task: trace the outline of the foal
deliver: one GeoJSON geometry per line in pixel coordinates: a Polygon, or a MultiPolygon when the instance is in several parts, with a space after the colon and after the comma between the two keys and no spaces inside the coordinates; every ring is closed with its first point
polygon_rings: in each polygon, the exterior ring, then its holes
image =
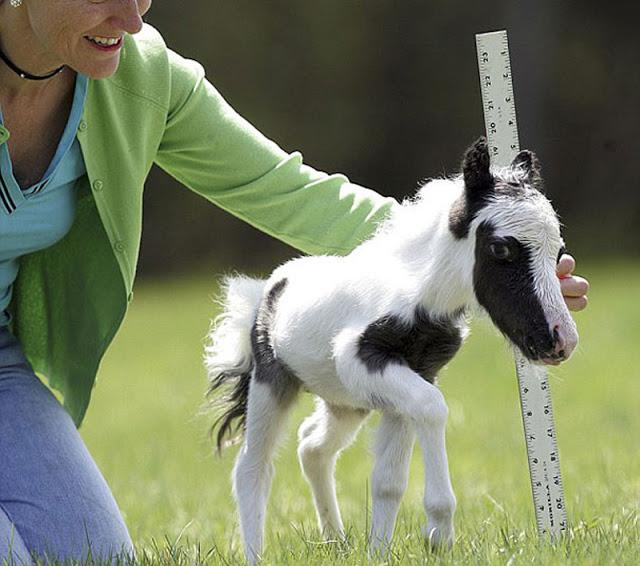
{"type": "Polygon", "coordinates": [[[424,507],[428,518],[426,533],[432,545],[451,545],[454,535],[453,518],[456,502],[449,477],[445,440],[447,405],[435,382],[438,371],[456,354],[466,334],[466,311],[478,306],[485,310],[499,330],[532,361],[554,365],[569,357],[577,342],[577,331],[563,301],[555,268],[563,247],[557,215],[541,191],[540,166],[533,152],[521,151],[509,168],[491,169],[487,142],[481,137],[465,154],[460,177],[430,181],[419,190],[416,198],[397,207],[374,236],[345,257],[321,256],[294,259],[277,268],[267,280],[234,277],[227,279],[223,313],[217,320],[205,353],[212,389],[231,385],[225,413],[217,420],[219,449],[237,421],[245,436],[232,477],[247,558],[254,563],[262,552],[265,511],[272,478],[274,450],[295,397],[302,387],[317,396],[316,411],[299,427],[299,460],[312,491],[320,528],[325,536],[341,536],[344,532],[336,498],[334,471],[339,452],[350,444],[371,409],[383,413],[376,437],[372,489],[371,549],[384,549],[390,542],[401,498],[407,484],[410,457],[416,435],[422,449],[425,471],[424,507]]]}

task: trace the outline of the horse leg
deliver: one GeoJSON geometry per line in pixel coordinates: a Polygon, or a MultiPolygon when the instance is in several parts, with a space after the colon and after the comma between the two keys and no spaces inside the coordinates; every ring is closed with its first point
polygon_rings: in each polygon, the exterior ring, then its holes
{"type": "Polygon", "coordinates": [[[247,560],[253,564],[258,560],[263,547],[264,522],[268,496],[274,471],[272,461],[279,437],[285,424],[288,412],[296,392],[291,390],[287,395],[276,395],[269,384],[257,381],[254,376],[250,384],[247,409],[245,439],[236,461],[233,472],[233,491],[238,505],[241,529],[247,560]]]}
{"type": "MultiPolygon", "coordinates": [[[[432,546],[451,545],[454,536],[453,519],[456,502],[450,481],[445,444],[445,427],[448,411],[443,395],[438,388],[421,377],[406,365],[390,361],[370,370],[358,357],[358,346],[361,333],[356,329],[345,329],[334,342],[334,357],[337,374],[356,402],[361,405],[380,409],[384,412],[396,414],[409,419],[415,428],[422,449],[425,471],[424,507],[428,517],[427,536],[432,546]]],[[[375,524],[393,525],[389,506],[379,506],[384,517],[375,524]]]]}
{"type": "Polygon", "coordinates": [[[335,536],[344,537],[344,530],[336,497],[335,474],[335,465],[340,451],[345,448],[354,440],[361,425],[368,414],[366,411],[333,406],[317,398],[316,409],[313,414],[304,421],[299,429],[299,438],[298,457],[304,474],[311,487],[320,530],[326,539],[335,536]]]}
{"type": "Polygon", "coordinates": [[[375,462],[372,477],[372,523],[370,537],[370,547],[373,552],[377,552],[382,549],[386,550],[390,544],[401,500],[407,486],[409,473],[409,465],[413,449],[415,434],[413,424],[406,418],[392,413],[383,413],[381,420],[376,433],[375,453],[375,462]]]}
{"type": "Polygon", "coordinates": [[[425,535],[432,547],[437,548],[442,546],[449,547],[453,544],[454,534],[453,517],[456,505],[456,501],[450,479],[445,442],[445,427],[447,415],[446,405],[442,404],[444,409],[440,411],[438,415],[430,415],[428,422],[423,422],[423,426],[418,428],[418,439],[422,449],[424,463],[425,481],[424,506],[428,519],[425,535]]]}

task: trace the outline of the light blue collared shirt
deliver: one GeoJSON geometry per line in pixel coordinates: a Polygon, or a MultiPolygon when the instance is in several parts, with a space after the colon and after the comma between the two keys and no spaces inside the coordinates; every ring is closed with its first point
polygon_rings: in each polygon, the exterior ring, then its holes
{"type": "MultiPolygon", "coordinates": [[[[75,181],[87,172],[76,135],[84,107],[88,84],[88,76],[77,74],[72,106],[66,126],[53,158],[42,178],[30,187],[22,189],[15,178],[7,145],[0,136],[0,326],[8,324],[10,319],[6,309],[11,300],[12,286],[18,274],[20,257],[52,245],[64,237],[70,229],[75,216],[75,181]]],[[[7,132],[3,127],[4,119],[0,107],[0,133],[7,132]]]]}

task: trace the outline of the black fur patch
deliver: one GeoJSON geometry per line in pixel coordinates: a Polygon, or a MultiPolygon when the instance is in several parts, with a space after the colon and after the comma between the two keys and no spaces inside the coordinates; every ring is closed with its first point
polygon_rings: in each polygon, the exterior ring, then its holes
{"type": "Polygon", "coordinates": [[[459,239],[467,237],[471,223],[481,209],[486,205],[487,199],[492,193],[495,183],[490,171],[490,158],[488,146],[485,138],[481,137],[465,152],[461,168],[465,187],[462,195],[452,206],[449,217],[449,228],[453,235],[459,239]]]}
{"type": "Polygon", "coordinates": [[[370,372],[381,372],[391,363],[405,364],[430,383],[434,383],[438,371],[455,355],[462,343],[461,332],[452,319],[434,319],[421,307],[416,309],[414,322],[410,324],[393,315],[383,317],[370,324],[361,336],[358,345],[358,356],[370,372]]]}
{"type": "Polygon", "coordinates": [[[268,384],[276,397],[281,400],[287,399],[299,389],[300,383],[294,374],[282,361],[278,359],[273,349],[271,338],[271,331],[276,307],[279,299],[288,283],[286,278],[273,285],[264,302],[260,306],[251,334],[252,349],[255,362],[255,378],[257,382],[268,384]]]}
{"type": "Polygon", "coordinates": [[[533,277],[531,270],[531,254],[529,248],[514,238],[496,239],[494,226],[489,222],[484,222],[479,225],[476,235],[475,262],[473,276],[474,292],[480,304],[487,312],[498,329],[520,348],[526,357],[534,360],[553,355],[554,339],[550,331],[540,302],[535,293],[533,277]],[[505,260],[494,257],[491,251],[491,245],[497,243],[501,246],[507,246],[511,251],[509,259],[505,260]]]}
{"type": "Polygon", "coordinates": [[[458,239],[462,239],[468,236],[471,224],[478,213],[486,204],[485,199],[479,199],[469,202],[463,194],[455,201],[450,211],[449,218],[449,228],[452,234],[458,239]]]}
{"type": "Polygon", "coordinates": [[[490,171],[490,156],[488,146],[485,138],[481,136],[465,153],[461,167],[464,184],[464,192],[452,205],[449,215],[449,228],[455,238],[460,239],[468,237],[471,224],[479,212],[494,195],[505,195],[515,198],[526,197],[525,183],[535,190],[542,192],[543,188],[540,163],[537,157],[533,152],[526,150],[521,151],[511,163],[511,167],[521,169],[525,175],[516,182],[510,182],[493,176],[490,171]]]}

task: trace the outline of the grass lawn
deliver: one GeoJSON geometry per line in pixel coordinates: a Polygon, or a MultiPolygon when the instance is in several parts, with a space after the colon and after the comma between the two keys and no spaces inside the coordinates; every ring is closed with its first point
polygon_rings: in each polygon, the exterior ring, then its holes
{"type": "MultiPolygon", "coordinates": [[[[593,282],[588,311],[576,314],[582,342],[570,363],[552,370],[551,384],[571,532],[567,540],[555,548],[537,543],[513,360],[502,338],[483,320],[474,321],[472,334],[456,359],[441,373],[441,386],[450,408],[447,438],[451,475],[458,502],[456,518],[457,541],[453,550],[436,557],[422,545],[422,467],[418,449],[414,454],[410,484],[400,512],[391,563],[484,564],[639,564],[640,540],[640,264],[582,264],[580,268],[593,282]]],[[[229,449],[221,458],[214,456],[207,434],[211,419],[199,413],[207,381],[201,363],[203,338],[214,314],[215,274],[138,285],[127,320],[103,363],[82,434],[112,488],[125,517],[142,562],[188,564],[241,564],[242,552],[230,486],[230,474],[236,449],[229,449]]],[[[339,460],[337,474],[339,495],[344,521],[351,534],[348,544],[323,544],[317,530],[310,496],[295,459],[295,429],[311,409],[312,398],[305,393],[291,421],[289,438],[278,459],[268,513],[265,564],[366,564],[365,545],[370,506],[368,483],[372,462],[368,451],[376,418],[371,419],[355,443],[339,460]]]]}

